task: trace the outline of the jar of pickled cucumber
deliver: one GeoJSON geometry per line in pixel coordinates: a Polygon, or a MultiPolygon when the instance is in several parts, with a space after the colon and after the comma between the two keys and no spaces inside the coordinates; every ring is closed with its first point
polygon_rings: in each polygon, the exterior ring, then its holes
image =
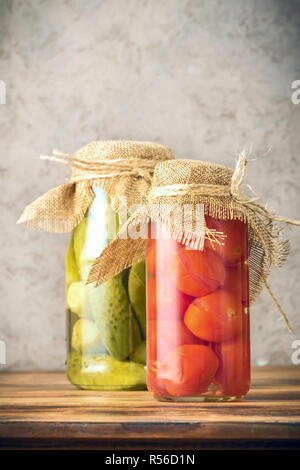
{"type": "Polygon", "coordinates": [[[248,244],[247,225],[239,220],[218,220],[206,215],[206,225],[226,235],[224,245],[206,242],[203,250],[192,249],[166,236],[166,231],[162,225],[155,228],[157,239],[147,240],[147,326],[148,362],[147,377],[148,387],[158,399],[178,401],[227,400],[241,399],[249,390],[250,382],[249,294],[248,265],[248,244]]]}
{"type": "MultiPolygon", "coordinates": [[[[91,155],[87,171],[83,174],[80,166],[79,179],[100,176],[99,180],[93,178],[91,202],[83,218],[72,231],[65,259],[66,277],[67,347],[67,375],[72,384],[84,389],[107,390],[138,390],[146,388],[146,309],[145,286],[145,260],[136,263],[114,275],[108,276],[105,283],[87,283],[89,273],[97,258],[114,239],[125,222],[133,206],[143,200],[150,186],[153,170],[157,161],[172,158],[172,152],[165,146],[146,142],[104,141],[90,144],[89,149],[91,155]]],[[[106,275],[111,264],[117,260],[121,261],[122,253],[112,249],[106,268],[106,275]]],[[[73,173],[78,178],[78,164],[73,173]]],[[[86,161],[81,159],[81,166],[86,161]]]]}
{"type": "Polygon", "coordinates": [[[85,217],[74,230],[70,239],[65,259],[66,273],[67,340],[67,374],[70,381],[76,386],[87,389],[116,390],[133,390],[144,389],[146,385],[146,374],[145,370],[146,358],[145,339],[146,316],[145,293],[145,265],[143,261],[124,271],[100,286],[85,285],[90,268],[103,249],[111,240],[108,233],[115,222],[118,226],[118,215],[112,210],[108,194],[102,189],[94,187],[95,197],[85,217]]]}

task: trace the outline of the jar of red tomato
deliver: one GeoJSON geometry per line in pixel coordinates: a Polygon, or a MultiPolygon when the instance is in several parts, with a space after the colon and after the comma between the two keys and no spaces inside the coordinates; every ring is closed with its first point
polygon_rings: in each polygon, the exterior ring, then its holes
{"type": "Polygon", "coordinates": [[[206,226],[224,234],[223,244],[213,243],[206,239],[203,251],[192,249],[166,236],[166,231],[163,225],[157,225],[155,232],[156,239],[148,239],[146,245],[147,291],[147,381],[148,387],[158,399],[181,401],[198,400],[233,400],[240,399],[249,391],[250,381],[249,295],[248,252],[248,234],[247,225],[239,220],[219,220],[205,215],[206,226]]]}

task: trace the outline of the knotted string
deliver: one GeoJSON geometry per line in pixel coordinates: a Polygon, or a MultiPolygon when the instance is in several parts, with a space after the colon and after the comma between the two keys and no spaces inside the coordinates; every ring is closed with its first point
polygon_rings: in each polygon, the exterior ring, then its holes
{"type": "Polygon", "coordinates": [[[296,226],[300,226],[300,221],[279,216],[267,209],[262,204],[257,203],[258,197],[250,199],[246,197],[241,189],[242,184],[246,175],[247,163],[246,155],[242,152],[239,156],[236,166],[232,176],[230,186],[226,185],[196,183],[174,184],[156,187],[151,189],[148,200],[151,202],[163,196],[181,196],[185,195],[194,196],[229,197],[242,205],[264,217],[270,221],[276,221],[296,226]]]}
{"type": "Polygon", "coordinates": [[[43,160],[48,160],[58,162],[77,170],[76,174],[72,174],[70,180],[71,182],[75,182],[105,178],[112,178],[120,176],[134,176],[144,178],[150,185],[155,165],[157,161],[149,159],[149,160],[138,158],[129,158],[125,159],[121,158],[100,160],[94,162],[92,161],[88,161],[77,156],[67,154],[55,148],[52,156],[42,155],[39,157],[43,160]]]}

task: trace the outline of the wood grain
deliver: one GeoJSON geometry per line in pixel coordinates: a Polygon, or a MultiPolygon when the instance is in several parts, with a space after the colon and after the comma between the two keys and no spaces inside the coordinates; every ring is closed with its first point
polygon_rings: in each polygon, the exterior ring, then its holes
{"type": "Polygon", "coordinates": [[[5,448],[14,447],[75,447],[112,448],[153,448],[234,447],[238,448],[251,447],[300,447],[300,366],[254,368],[252,372],[252,388],[244,401],[225,403],[173,403],[156,401],[149,392],[103,392],[78,390],[68,383],[64,373],[58,372],[1,372],[0,377],[0,446],[5,448]]]}

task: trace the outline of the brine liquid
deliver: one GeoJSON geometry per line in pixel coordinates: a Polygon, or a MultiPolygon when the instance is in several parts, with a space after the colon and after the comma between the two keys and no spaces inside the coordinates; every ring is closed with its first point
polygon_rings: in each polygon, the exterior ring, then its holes
{"type": "Polygon", "coordinates": [[[78,224],[71,235],[65,259],[66,273],[67,338],[67,375],[72,384],[84,389],[107,390],[138,390],[146,388],[146,345],[145,340],[146,332],[145,261],[135,264],[96,288],[86,282],[91,266],[111,239],[107,228],[113,219],[118,227],[119,221],[117,216],[112,210],[109,198],[105,191],[94,186],[95,197],[92,204],[83,220],[78,224]]]}
{"type": "Polygon", "coordinates": [[[203,251],[190,249],[179,243],[166,238],[163,227],[156,227],[156,239],[147,239],[146,258],[147,280],[147,385],[157,398],[175,400],[232,400],[242,398],[248,391],[250,384],[249,297],[248,243],[247,226],[238,220],[222,221],[206,217],[207,226],[223,232],[227,236],[223,245],[212,245],[207,240],[203,251]]]}

